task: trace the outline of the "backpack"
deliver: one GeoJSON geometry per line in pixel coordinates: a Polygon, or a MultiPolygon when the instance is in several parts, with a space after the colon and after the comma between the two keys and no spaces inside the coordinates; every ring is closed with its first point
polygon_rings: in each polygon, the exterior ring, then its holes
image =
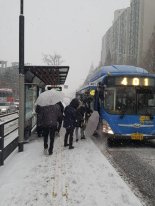
{"type": "Polygon", "coordinates": [[[56,105],[51,105],[42,107],[42,126],[45,127],[57,126],[58,119],[62,116],[61,110],[59,105],[55,104],[56,105]]]}

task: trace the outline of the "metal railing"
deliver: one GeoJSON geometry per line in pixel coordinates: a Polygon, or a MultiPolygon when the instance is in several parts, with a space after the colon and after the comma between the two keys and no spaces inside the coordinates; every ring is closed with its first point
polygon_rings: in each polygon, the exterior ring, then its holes
{"type": "Polygon", "coordinates": [[[17,116],[18,117],[14,117],[11,119],[6,120],[2,121],[1,119],[0,124],[0,166],[3,165],[4,165],[4,161],[14,150],[18,145],[18,127],[18,123],[16,123],[19,117],[17,116]],[[5,139],[9,139],[9,142],[6,146],[5,143],[5,139]],[[15,132],[16,130],[17,132],[15,132]],[[8,131],[5,131],[6,130],[8,131]]]}

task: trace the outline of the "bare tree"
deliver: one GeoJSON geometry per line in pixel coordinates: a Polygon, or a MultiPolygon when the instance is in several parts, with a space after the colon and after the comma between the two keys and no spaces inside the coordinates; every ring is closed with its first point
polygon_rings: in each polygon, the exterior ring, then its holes
{"type": "Polygon", "coordinates": [[[50,54],[44,54],[43,57],[44,64],[45,63],[48,65],[59,66],[65,61],[62,60],[62,56],[57,54],[52,55],[50,54]]]}

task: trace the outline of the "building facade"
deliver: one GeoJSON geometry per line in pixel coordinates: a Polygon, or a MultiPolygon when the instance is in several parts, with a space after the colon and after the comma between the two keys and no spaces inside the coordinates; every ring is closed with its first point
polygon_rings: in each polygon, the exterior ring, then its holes
{"type": "Polygon", "coordinates": [[[102,65],[107,65],[111,59],[111,64],[122,64],[139,65],[143,57],[148,49],[150,39],[154,30],[155,24],[155,0],[131,0],[130,5],[128,8],[115,11],[114,16],[114,20],[112,26],[106,33],[102,38],[102,42],[101,61],[102,65]]]}
{"type": "Polygon", "coordinates": [[[155,1],[153,0],[139,0],[140,3],[139,8],[139,25],[138,38],[138,47],[137,64],[139,65],[141,61],[145,55],[147,51],[149,48],[149,42],[154,31],[155,25],[155,1]]]}

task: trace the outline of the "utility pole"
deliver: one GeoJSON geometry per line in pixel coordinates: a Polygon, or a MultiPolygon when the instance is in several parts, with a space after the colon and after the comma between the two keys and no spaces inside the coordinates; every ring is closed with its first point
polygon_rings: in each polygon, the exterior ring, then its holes
{"type": "Polygon", "coordinates": [[[24,23],[23,6],[23,0],[20,0],[20,8],[19,25],[19,134],[18,147],[18,151],[21,152],[24,150],[24,145],[23,147],[24,139],[24,133],[25,115],[25,89],[24,84],[25,80],[24,75],[24,23]]]}

